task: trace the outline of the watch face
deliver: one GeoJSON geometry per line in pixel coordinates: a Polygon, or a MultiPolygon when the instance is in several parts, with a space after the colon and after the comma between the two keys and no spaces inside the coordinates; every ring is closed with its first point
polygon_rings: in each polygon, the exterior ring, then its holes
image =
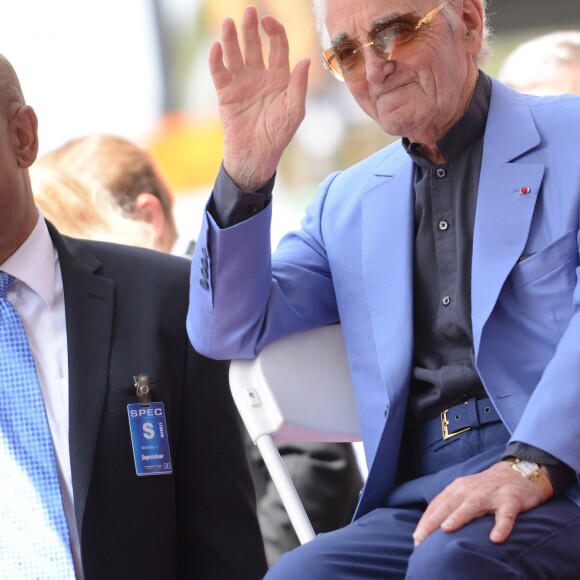
{"type": "Polygon", "coordinates": [[[535,463],[527,461],[520,461],[513,464],[513,467],[524,475],[529,478],[532,475],[539,470],[539,466],[535,463]]]}

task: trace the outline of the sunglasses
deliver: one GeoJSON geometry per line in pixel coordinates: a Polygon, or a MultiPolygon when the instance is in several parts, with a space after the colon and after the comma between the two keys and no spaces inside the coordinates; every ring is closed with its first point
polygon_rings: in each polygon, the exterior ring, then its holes
{"type": "Polygon", "coordinates": [[[376,54],[386,60],[392,60],[396,51],[398,55],[407,55],[413,52],[424,39],[428,36],[430,23],[436,14],[440,12],[451,0],[447,0],[424,16],[416,12],[401,15],[389,21],[377,25],[368,35],[368,42],[361,45],[351,40],[343,41],[322,52],[323,65],[325,69],[331,72],[336,79],[342,82],[351,82],[361,77],[365,70],[362,48],[372,47],[376,54]]]}

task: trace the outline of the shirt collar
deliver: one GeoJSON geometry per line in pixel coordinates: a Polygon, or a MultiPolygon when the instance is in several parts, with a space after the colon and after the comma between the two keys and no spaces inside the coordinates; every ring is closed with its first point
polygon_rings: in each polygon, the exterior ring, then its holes
{"type": "Polygon", "coordinates": [[[45,301],[49,308],[53,306],[55,295],[55,266],[58,259],[44,218],[38,208],[39,217],[36,225],[27,239],[0,267],[0,269],[10,274],[20,281],[28,286],[45,301]]]}
{"type": "MultiPolygon", "coordinates": [[[[486,124],[491,94],[491,81],[487,75],[480,71],[472,99],[465,113],[436,143],[442,155],[447,163],[461,156],[465,151],[469,147],[483,136],[486,124]]],[[[425,162],[420,153],[420,144],[411,143],[407,138],[403,138],[403,144],[407,152],[415,162],[425,162]]]]}

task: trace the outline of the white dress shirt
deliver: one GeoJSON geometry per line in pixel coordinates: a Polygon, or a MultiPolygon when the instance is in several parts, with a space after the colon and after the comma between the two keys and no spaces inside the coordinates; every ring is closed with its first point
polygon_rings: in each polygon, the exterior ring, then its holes
{"type": "Polygon", "coordinates": [[[83,579],[81,562],[79,537],[74,514],[74,500],[69,449],[68,358],[63,285],[58,255],[53,245],[45,222],[39,210],[39,219],[32,233],[10,258],[0,265],[0,269],[14,276],[16,280],[7,293],[7,299],[16,309],[23,323],[35,362],[55,451],[55,456],[65,511],[69,526],[74,564],[77,579],[83,579]]]}

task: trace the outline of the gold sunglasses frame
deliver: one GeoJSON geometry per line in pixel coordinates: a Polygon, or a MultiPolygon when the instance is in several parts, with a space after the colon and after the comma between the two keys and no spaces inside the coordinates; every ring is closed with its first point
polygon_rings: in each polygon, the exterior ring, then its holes
{"type": "MultiPolygon", "coordinates": [[[[334,51],[336,47],[331,47],[328,49],[324,50],[321,54],[323,62],[323,67],[331,73],[335,78],[341,82],[347,82],[343,72],[339,65],[339,70],[333,67],[332,62],[335,57],[334,51]]],[[[435,8],[419,19],[414,29],[415,33],[425,26],[430,24],[433,19],[451,0],[447,0],[435,8]]],[[[362,49],[371,46],[376,46],[376,40],[370,40],[370,41],[359,46],[354,50],[354,54],[360,54],[362,59],[362,49]]],[[[386,59],[387,61],[392,59],[391,58],[392,51],[386,59]]],[[[381,56],[385,54],[379,51],[376,52],[381,56]]]]}

